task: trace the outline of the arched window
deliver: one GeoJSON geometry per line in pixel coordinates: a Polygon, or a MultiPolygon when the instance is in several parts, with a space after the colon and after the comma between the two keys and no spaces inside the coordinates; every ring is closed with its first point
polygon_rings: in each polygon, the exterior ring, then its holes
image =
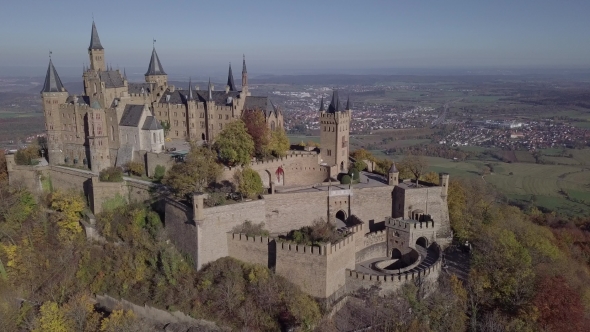
{"type": "Polygon", "coordinates": [[[156,133],[153,133],[153,143],[156,143],[156,133]]]}
{"type": "Polygon", "coordinates": [[[272,121],[271,122],[271,130],[275,130],[275,124],[274,120],[272,121]]]}
{"type": "Polygon", "coordinates": [[[111,140],[114,140],[114,126],[111,126],[111,140]]]}

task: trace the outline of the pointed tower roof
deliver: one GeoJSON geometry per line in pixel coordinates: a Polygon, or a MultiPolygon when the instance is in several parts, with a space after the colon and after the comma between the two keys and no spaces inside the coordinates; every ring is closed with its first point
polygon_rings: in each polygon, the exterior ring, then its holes
{"type": "Polygon", "coordinates": [[[208,90],[208,101],[212,101],[213,99],[212,91],[212,87],[210,78],[209,77],[208,90]]]}
{"type": "Polygon", "coordinates": [[[44,83],[43,90],[42,88],[41,93],[46,92],[66,92],[66,90],[62,83],[56,70],[53,64],[51,58],[49,64],[47,71],[46,77],[44,83]]]}
{"type": "Polygon", "coordinates": [[[192,84],[192,80],[193,79],[189,78],[189,85],[188,90],[189,88],[188,100],[193,100],[194,98],[193,99],[192,84]]]}
{"type": "Polygon", "coordinates": [[[127,80],[126,69],[125,67],[124,70],[123,76],[125,80],[127,80]]]}
{"type": "Polygon", "coordinates": [[[230,91],[236,91],[233,75],[231,66],[231,62],[229,65],[228,77],[227,82],[227,86],[229,86],[230,91]]]}
{"type": "Polygon", "coordinates": [[[148,70],[145,75],[147,76],[150,75],[167,75],[164,71],[156,51],[154,46],[152,53],[150,61],[148,68],[148,70]]]}
{"type": "Polygon", "coordinates": [[[343,109],[341,105],[339,100],[338,91],[336,90],[334,90],[331,102],[328,108],[328,112],[333,113],[342,111],[343,109]]]}
{"type": "Polygon", "coordinates": [[[350,96],[348,95],[346,106],[345,110],[350,110],[352,106],[351,102],[350,101],[350,96]]]}
{"type": "Polygon", "coordinates": [[[319,111],[322,112],[324,111],[324,100],[323,95],[321,99],[320,107],[319,111]]]}
{"type": "Polygon", "coordinates": [[[103,50],[104,49],[102,45],[101,44],[100,40],[96,27],[94,20],[92,24],[91,37],[90,44],[88,49],[89,51],[93,49],[103,50]]]}
{"type": "Polygon", "coordinates": [[[389,170],[389,173],[397,173],[399,172],[396,167],[395,162],[393,162],[392,165],[389,170]]]}
{"type": "Polygon", "coordinates": [[[243,67],[242,71],[243,75],[245,73],[247,73],[246,65],[245,56],[244,54],[243,57],[243,67]]]}

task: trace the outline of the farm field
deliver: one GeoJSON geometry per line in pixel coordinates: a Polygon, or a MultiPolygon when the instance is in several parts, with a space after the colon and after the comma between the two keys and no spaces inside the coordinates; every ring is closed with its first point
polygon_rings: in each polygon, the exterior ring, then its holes
{"type": "Polygon", "coordinates": [[[290,144],[298,144],[302,142],[306,143],[310,141],[312,141],[316,143],[319,143],[320,141],[320,137],[318,136],[295,135],[287,135],[290,141],[290,144]]]}

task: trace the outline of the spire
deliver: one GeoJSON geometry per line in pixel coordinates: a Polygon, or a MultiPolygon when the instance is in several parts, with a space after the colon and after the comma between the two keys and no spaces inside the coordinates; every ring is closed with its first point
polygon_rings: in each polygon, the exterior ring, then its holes
{"type": "Polygon", "coordinates": [[[94,20],[92,24],[91,37],[90,44],[88,49],[89,51],[95,49],[102,50],[104,49],[102,45],[101,44],[98,33],[96,27],[94,20]]]}
{"type": "Polygon", "coordinates": [[[208,101],[212,101],[213,100],[212,91],[212,87],[210,78],[209,77],[208,90],[208,101]]]}
{"type": "Polygon", "coordinates": [[[247,79],[247,72],[245,59],[245,55],[243,55],[243,60],[242,79],[242,90],[246,92],[247,95],[247,84],[248,86],[247,79]]]}
{"type": "Polygon", "coordinates": [[[189,76],[189,85],[188,90],[189,88],[188,100],[193,100],[192,84],[192,80],[189,76]]]}
{"type": "Polygon", "coordinates": [[[60,79],[51,59],[50,60],[43,88],[41,93],[46,92],[67,92],[60,79]]]}
{"type": "Polygon", "coordinates": [[[227,82],[227,86],[229,86],[230,91],[236,91],[231,65],[231,62],[229,65],[229,69],[227,82]]]}
{"type": "Polygon", "coordinates": [[[124,68],[124,72],[123,75],[125,80],[127,80],[126,69],[127,68],[124,68]]]}
{"type": "Polygon", "coordinates": [[[166,75],[160,62],[159,58],[157,54],[154,46],[148,68],[148,70],[145,75],[147,76],[152,75],[166,75]]]}
{"type": "Polygon", "coordinates": [[[323,95],[321,99],[320,107],[319,111],[322,112],[324,111],[324,100],[323,95]]]}
{"type": "Polygon", "coordinates": [[[242,73],[245,74],[247,73],[246,64],[245,58],[245,54],[243,54],[243,68],[242,73]]]}
{"type": "Polygon", "coordinates": [[[393,162],[391,167],[390,168],[388,173],[397,173],[399,172],[396,167],[395,162],[393,162]]]}
{"type": "Polygon", "coordinates": [[[333,113],[342,111],[342,107],[339,100],[338,91],[336,90],[334,90],[331,102],[328,108],[328,112],[333,113]]]}
{"type": "Polygon", "coordinates": [[[350,96],[348,95],[346,106],[345,110],[350,110],[352,106],[350,100],[350,96]]]}

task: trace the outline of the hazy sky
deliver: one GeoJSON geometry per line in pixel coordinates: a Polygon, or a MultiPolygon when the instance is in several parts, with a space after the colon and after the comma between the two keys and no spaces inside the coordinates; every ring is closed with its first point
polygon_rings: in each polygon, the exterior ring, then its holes
{"type": "Polygon", "coordinates": [[[169,74],[201,76],[225,72],[229,61],[234,64],[235,75],[240,72],[242,52],[246,54],[249,71],[252,75],[269,73],[280,74],[338,72],[359,72],[384,68],[476,68],[487,67],[516,68],[590,68],[590,1],[498,0],[373,1],[315,0],[232,1],[153,1],[145,0],[91,1],[53,1],[4,0],[0,12],[0,74],[22,69],[28,75],[46,67],[49,49],[53,51],[54,62],[62,75],[79,74],[83,63],[88,63],[87,51],[93,14],[108,62],[139,75],[147,67],[154,37],[157,41],[156,48],[164,67],[169,74]]]}

